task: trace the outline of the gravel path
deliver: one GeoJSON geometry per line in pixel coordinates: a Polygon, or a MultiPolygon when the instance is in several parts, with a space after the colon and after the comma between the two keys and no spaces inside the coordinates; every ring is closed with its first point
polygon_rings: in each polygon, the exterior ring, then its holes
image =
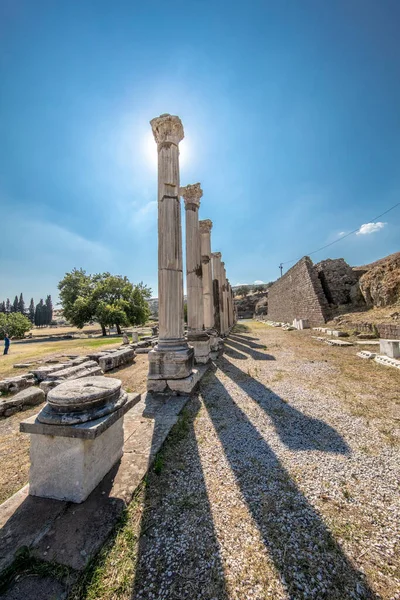
{"type": "MultiPolygon", "coordinates": [[[[316,354],[315,346],[310,350],[305,343],[302,356],[291,347],[289,333],[250,324],[251,332],[234,334],[227,343],[224,355],[202,381],[200,394],[191,400],[179,429],[166,444],[160,474],[151,473],[148,478],[146,508],[142,522],[136,578],[133,584],[133,599],[290,599],[400,599],[399,554],[399,452],[367,418],[353,415],[335,394],[327,393],[324,381],[338,373],[338,366],[325,361],[310,360],[307,353],[316,354]]],[[[364,368],[360,360],[360,380],[364,368]]]]}

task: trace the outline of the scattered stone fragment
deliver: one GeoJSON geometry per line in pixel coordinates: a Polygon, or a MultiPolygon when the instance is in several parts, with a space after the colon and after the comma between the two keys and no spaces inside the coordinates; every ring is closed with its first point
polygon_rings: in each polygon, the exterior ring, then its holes
{"type": "Polygon", "coordinates": [[[400,369],[400,361],[390,357],[382,355],[377,355],[374,360],[380,364],[387,366],[394,367],[400,369]]]}
{"type": "Polygon", "coordinates": [[[131,363],[134,359],[135,352],[132,348],[128,347],[125,349],[116,351],[105,356],[99,357],[99,365],[101,369],[105,372],[109,371],[115,368],[125,364],[131,363]]]}
{"type": "Polygon", "coordinates": [[[11,398],[0,400],[0,416],[8,417],[26,407],[34,406],[40,404],[45,401],[45,394],[41,389],[32,386],[21,391],[11,398]]]}
{"type": "Polygon", "coordinates": [[[50,373],[47,378],[49,380],[57,380],[62,379],[62,380],[79,378],[82,377],[96,375],[101,375],[101,369],[95,361],[86,361],[85,363],[50,373]]]}
{"type": "Polygon", "coordinates": [[[350,342],[340,340],[332,339],[326,339],[325,342],[333,346],[341,346],[339,347],[348,346],[352,346],[354,345],[350,342]]]}
{"type": "Polygon", "coordinates": [[[16,393],[22,390],[35,384],[35,379],[30,373],[19,376],[5,379],[0,382],[0,392],[12,393],[16,393]]]}
{"type": "Polygon", "coordinates": [[[361,351],[357,353],[357,356],[364,359],[373,359],[376,357],[376,353],[374,353],[367,351],[361,351]]]}

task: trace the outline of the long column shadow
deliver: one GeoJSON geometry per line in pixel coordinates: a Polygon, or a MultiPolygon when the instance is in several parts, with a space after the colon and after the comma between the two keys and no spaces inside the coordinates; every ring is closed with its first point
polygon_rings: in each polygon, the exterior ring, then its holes
{"type": "Polygon", "coordinates": [[[232,338],[228,338],[225,343],[225,347],[230,346],[242,352],[246,353],[251,356],[255,360],[276,360],[273,356],[268,354],[264,352],[260,352],[248,346],[231,339],[232,338]]]}
{"type": "Polygon", "coordinates": [[[257,338],[252,338],[248,336],[242,336],[232,333],[229,335],[229,339],[231,339],[242,344],[244,344],[250,347],[251,348],[265,348],[265,345],[256,343],[257,342],[252,341],[252,340],[257,338]]]}
{"type": "MultiPolygon", "coordinates": [[[[226,390],[215,374],[211,374],[203,386],[202,393],[205,405],[219,437],[243,498],[261,534],[265,545],[280,575],[281,580],[291,600],[309,599],[340,600],[354,599],[375,600],[379,598],[369,587],[362,574],[354,568],[317,512],[298,488],[283,465],[260,433],[226,390]],[[226,419],[227,427],[220,427],[222,414],[226,419]]],[[[273,419],[273,409],[279,403],[286,414],[281,424],[275,419],[275,425],[284,442],[293,449],[302,450],[317,448],[324,451],[345,454],[349,451],[346,444],[334,430],[325,424],[320,424],[289,407],[278,397],[263,386],[255,395],[273,419]],[[297,434],[307,438],[294,443],[294,436],[286,435],[284,429],[292,429],[297,419],[303,424],[297,434]],[[316,442],[314,438],[315,429],[324,435],[316,442]],[[320,448],[324,436],[330,437],[320,448]],[[258,397],[262,390],[266,398],[258,397]]],[[[222,369],[237,382],[237,374],[245,374],[222,358],[222,369]]],[[[253,380],[251,385],[259,384],[253,380]]]]}
{"type": "Polygon", "coordinates": [[[132,600],[145,600],[163,598],[179,598],[213,600],[228,600],[220,551],[212,516],[194,429],[194,420],[200,408],[200,400],[194,396],[167,440],[166,444],[147,477],[145,508],[142,519],[134,581],[132,588],[132,600]]]}
{"type": "Polygon", "coordinates": [[[218,362],[219,368],[249,395],[268,415],[272,421],[276,431],[283,443],[292,450],[320,450],[326,452],[348,455],[351,451],[343,438],[329,425],[323,421],[306,415],[289,404],[259,381],[251,377],[225,358],[221,357],[218,362]]]}

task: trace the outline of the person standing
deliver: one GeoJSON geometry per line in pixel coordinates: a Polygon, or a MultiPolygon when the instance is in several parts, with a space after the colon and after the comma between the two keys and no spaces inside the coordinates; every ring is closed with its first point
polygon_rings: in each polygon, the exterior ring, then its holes
{"type": "Polygon", "coordinates": [[[10,339],[8,335],[6,334],[5,333],[4,344],[4,350],[3,355],[7,355],[9,350],[10,343],[10,339]]]}

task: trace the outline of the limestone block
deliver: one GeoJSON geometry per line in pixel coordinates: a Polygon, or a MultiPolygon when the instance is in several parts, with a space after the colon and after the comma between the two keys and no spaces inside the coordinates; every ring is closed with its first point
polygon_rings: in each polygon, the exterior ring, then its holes
{"type": "Polygon", "coordinates": [[[132,343],[137,343],[139,340],[139,336],[138,332],[132,332],[132,343]]]}
{"type": "Polygon", "coordinates": [[[39,385],[40,389],[43,390],[44,393],[47,397],[48,392],[52,389],[64,381],[62,380],[52,380],[48,381],[42,381],[39,385]]]}
{"type": "Polygon", "coordinates": [[[151,347],[137,347],[135,351],[135,355],[142,354],[147,354],[151,351],[151,347]]]}
{"type": "Polygon", "coordinates": [[[380,353],[394,359],[400,358],[400,340],[380,339],[380,353]]]}
{"type": "MultiPolygon", "coordinates": [[[[93,368],[98,371],[98,364],[94,361],[86,361],[84,363],[57,371],[50,373],[47,377],[48,380],[52,380],[67,379],[76,378],[95,374],[93,371],[93,368]]],[[[101,374],[97,372],[97,374],[101,374]]]]}
{"type": "Polygon", "coordinates": [[[193,364],[194,350],[188,346],[181,349],[161,350],[157,346],[148,353],[149,360],[149,379],[179,379],[187,377],[191,374],[193,364]]]}
{"type": "Polygon", "coordinates": [[[8,378],[0,382],[0,392],[16,393],[30,386],[34,385],[35,381],[34,377],[30,374],[27,374],[15,377],[8,378]]]}
{"type": "Polygon", "coordinates": [[[105,372],[125,364],[131,363],[134,359],[134,355],[135,353],[133,349],[129,347],[125,349],[119,350],[106,356],[100,357],[99,360],[99,365],[101,369],[105,372]]]}
{"type": "Polygon", "coordinates": [[[93,440],[80,438],[62,437],[51,435],[31,435],[30,453],[31,463],[29,481],[30,486],[29,491],[30,495],[69,501],[79,503],[84,501],[112,467],[123,455],[123,417],[121,417],[103,433],[93,440]]]}
{"type": "Polygon", "coordinates": [[[190,376],[182,379],[167,380],[168,387],[170,390],[175,392],[179,394],[190,394],[196,387],[199,383],[204,371],[194,368],[190,376]]]}
{"type": "Polygon", "coordinates": [[[343,347],[346,346],[350,346],[354,345],[350,342],[340,340],[332,339],[327,339],[324,341],[330,345],[343,347]]]}
{"type": "Polygon", "coordinates": [[[206,364],[210,359],[210,350],[211,352],[210,343],[210,339],[204,340],[195,340],[190,339],[189,344],[194,348],[195,363],[202,364],[206,364]]]}
{"type": "Polygon", "coordinates": [[[373,359],[376,357],[376,353],[374,353],[367,351],[361,351],[357,353],[357,356],[364,359],[373,359]]]}
{"type": "Polygon", "coordinates": [[[380,364],[384,365],[385,366],[389,366],[394,367],[400,369],[400,360],[388,357],[389,356],[377,355],[374,360],[380,364]]]}

